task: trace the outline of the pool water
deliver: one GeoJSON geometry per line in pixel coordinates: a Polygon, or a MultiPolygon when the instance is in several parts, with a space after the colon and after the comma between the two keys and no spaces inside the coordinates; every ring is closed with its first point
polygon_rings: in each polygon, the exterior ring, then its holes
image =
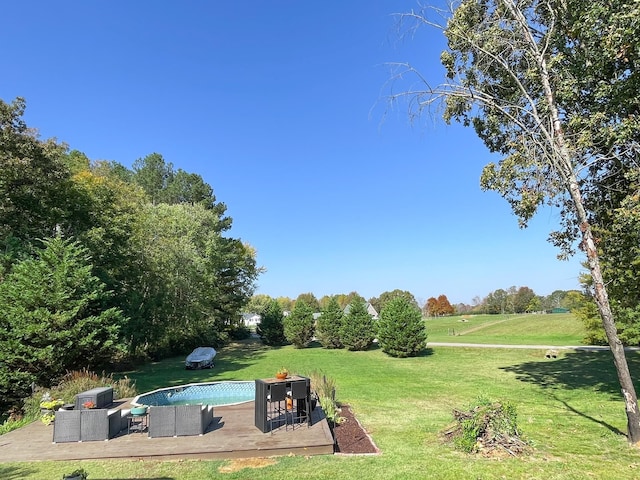
{"type": "Polygon", "coordinates": [[[255,381],[223,381],[218,382],[191,384],[160,389],[139,395],[132,400],[132,404],[137,405],[158,406],[204,404],[214,406],[231,405],[255,400],[255,381]]]}

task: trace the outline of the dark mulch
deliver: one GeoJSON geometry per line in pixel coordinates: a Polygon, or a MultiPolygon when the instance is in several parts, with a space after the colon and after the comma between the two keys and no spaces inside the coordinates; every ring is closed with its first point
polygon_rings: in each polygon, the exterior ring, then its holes
{"type": "Polygon", "coordinates": [[[335,453],[352,454],[368,454],[379,453],[379,451],[358,421],[348,405],[340,405],[342,421],[338,424],[331,425],[336,443],[335,448],[335,453]]]}

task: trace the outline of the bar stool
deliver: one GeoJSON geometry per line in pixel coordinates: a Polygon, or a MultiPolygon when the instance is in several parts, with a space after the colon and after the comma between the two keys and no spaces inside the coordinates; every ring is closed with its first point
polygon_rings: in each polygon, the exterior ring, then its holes
{"type": "Polygon", "coordinates": [[[295,430],[296,419],[299,421],[304,418],[307,422],[307,426],[309,426],[311,422],[310,401],[310,383],[306,380],[292,381],[290,394],[292,406],[291,410],[292,422],[292,426],[295,430]],[[295,410],[295,418],[294,415],[294,408],[295,410]]]}
{"type": "Polygon", "coordinates": [[[280,417],[284,411],[285,425],[287,420],[286,415],[286,403],[287,392],[285,383],[274,383],[269,386],[269,393],[267,396],[267,400],[269,407],[269,421],[271,434],[273,433],[274,423],[281,421],[280,417]],[[285,408],[283,410],[283,403],[285,404],[285,408]]]}

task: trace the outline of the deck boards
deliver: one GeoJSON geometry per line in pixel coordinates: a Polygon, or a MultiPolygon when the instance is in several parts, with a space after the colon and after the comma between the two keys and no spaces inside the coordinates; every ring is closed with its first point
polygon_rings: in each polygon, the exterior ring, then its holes
{"type": "Polygon", "coordinates": [[[266,433],[261,432],[254,424],[254,402],[248,402],[234,406],[214,407],[214,419],[203,436],[148,438],[146,432],[134,432],[127,434],[126,428],[117,436],[107,441],[60,443],[53,443],[53,425],[47,426],[37,421],[17,430],[0,436],[0,462],[27,462],[45,460],[115,459],[180,459],[184,458],[217,459],[263,457],[292,454],[305,455],[333,454],[334,439],[321,408],[316,408],[312,414],[313,426],[297,425],[295,430],[282,428],[266,433]]]}

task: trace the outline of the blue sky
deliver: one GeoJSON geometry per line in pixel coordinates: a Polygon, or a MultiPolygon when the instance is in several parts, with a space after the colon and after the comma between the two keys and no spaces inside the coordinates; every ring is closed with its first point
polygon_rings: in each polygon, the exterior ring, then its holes
{"type": "Polygon", "coordinates": [[[55,137],[94,159],[114,160],[130,167],[135,160],[157,151],[177,168],[203,175],[233,219],[231,234],[256,247],[258,264],[268,270],[259,278],[257,293],[294,298],[308,291],[318,296],[356,291],[367,298],[395,289],[410,290],[419,301],[445,294],[452,303],[468,303],[499,288],[528,286],[540,295],[579,287],[580,255],[568,262],[557,261],[557,250],[545,240],[558,223],[558,211],[544,210],[522,231],[505,200],[493,192],[482,192],[478,184],[482,166],[494,160],[470,129],[443,123],[435,113],[411,124],[404,105],[390,110],[385,102],[391,62],[412,62],[434,83],[444,78],[438,55],[445,45],[441,32],[424,30],[411,39],[399,39],[393,14],[418,8],[414,0],[351,0],[347,2],[261,1],[46,1],[5,2],[0,36],[5,67],[0,95],[7,102],[20,95],[27,100],[26,122],[46,138],[55,137]]]}

